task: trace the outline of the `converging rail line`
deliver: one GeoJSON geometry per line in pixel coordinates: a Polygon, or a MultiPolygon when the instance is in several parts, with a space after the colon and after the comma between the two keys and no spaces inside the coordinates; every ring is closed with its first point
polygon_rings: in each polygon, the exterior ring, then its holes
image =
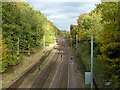
{"type": "Polygon", "coordinates": [[[43,73],[42,71],[42,73],[38,79],[35,83],[32,88],[43,88],[47,80],[55,65],[58,59],[59,55],[58,51],[56,54],[55,52],[55,57],[53,59],[47,66],[44,71],[43,73]]]}
{"type": "Polygon", "coordinates": [[[37,68],[49,55],[53,50],[52,48],[47,54],[48,55],[43,56],[42,58],[29,68],[17,78],[11,83],[9,85],[2,89],[3,90],[9,90],[11,88],[18,88],[19,86],[29,74],[34,72],[37,68]]]}
{"type": "MultiPolygon", "coordinates": [[[[72,88],[72,73],[71,69],[72,70],[70,65],[72,64],[70,58],[69,58],[71,55],[70,51],[70,47],[64,42],[66,41],[61,41],[56,49],[54,54],[51,57],[49,61],[49,63],[48,61],[46,65],[45,63],[44,69],[43,67],[35,80],[34,80],[31,86],[31,88],[42,88],[40,89],[49,88],[67,88],[65,89],[69,88],[72,88]]],[[[49,53],[40,59],[39,62],[37,62],[25,72],[17,79],[9,86],[8,85],[7,89],[12,88],[18,88],[19,86],[28,75],[36,70],[39,65],[45,60],[52,51],[53,49],[49,51],[49,53]]]]}
{"type": "Polygon", "coordinates": [[[68,88],[68,80],[69,82],[68,77],[68,67],[69,69],[68,64],[68,47],[67,47],[65,42],[63,43],[62,41],[62,45],[60,42],[58,49],[57,48],[58,52],[57,52],[53,55],[52,60],[51,59],[47,66],[46,67],[41,73],[38,78],[33,85],[32,88],[42,88],[40,89],[49,88],[57,88],[55,89],[60,88],[68,88]]]}

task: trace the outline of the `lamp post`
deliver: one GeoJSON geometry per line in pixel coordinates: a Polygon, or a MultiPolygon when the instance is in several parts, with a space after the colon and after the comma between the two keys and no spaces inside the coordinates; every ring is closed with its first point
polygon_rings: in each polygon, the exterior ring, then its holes
{"type": "Polygon", "coordinates": [[[91,90],[92,90],[93,86],[93,36],[91,36],[91,90]]]}

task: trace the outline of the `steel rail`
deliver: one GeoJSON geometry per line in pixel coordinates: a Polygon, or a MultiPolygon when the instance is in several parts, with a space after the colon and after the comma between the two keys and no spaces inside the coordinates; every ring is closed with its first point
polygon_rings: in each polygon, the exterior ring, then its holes
{"type": "Polygon", "coordinates": [[[18,77],[11,83],[7,86],[1,89],[4,90],[8,90],[12,88],[18,88],[19,86],[29,74],[34,72],[37,68],[49,55],[53,50],[52,48],[47,54],[48,55],[46,55],[42,57],[41,58],[41,59],[34,64],[23,73],[18,77]]]}
{"type": "MultiPolygon", "coordinates": [[[[46,72],[50,67],[50,65],[53,63],[49,62],[49,63],[45,69],[43,73],[42,71],[42,74],[37,81],[36,83],[35,81],[35,83],[32,87],[34,88],[38,86],[38,82],[39,82],[41,78],[42,79],[44,80],[43,84],[42,87],[39,88],[43,88],[45,84],[46,83],[48,78],[49,78],[51,71],[52,73],[53,68],[55,65],[57,60],[58,60],[59,54],[58,52],[56,59],[53,59],[54,63],[53,64],[54,66],[52,68],[51,66],[50,73],[48,73],[48,77],[46,78],[44,79],[46,80],[43,79],[45,76],[46,72]]],[[[52,59],[54,57],[53,55],[52,59]]]]}

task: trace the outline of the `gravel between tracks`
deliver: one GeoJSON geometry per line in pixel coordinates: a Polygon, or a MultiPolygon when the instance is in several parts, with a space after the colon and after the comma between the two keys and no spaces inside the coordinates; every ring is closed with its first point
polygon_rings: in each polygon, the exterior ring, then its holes
{"type": "MultiPolygon", "coordinates": [[[[36,82],[33,84],[33,88],[84,88],[84,78],[83,74],[79,71],[77,67],[78,67],[76,61],[78,60],[73,57],[72,61],[70,58],[71,56],[71,50],[69,46],[64,42],[66,41],[63,41],[61,46],[59,43],[59,47],[56,51],[58,52],[55,53],[54,51],[54,55],[51,56],[49,61],[47,63],[49,64],[44,65],[44,66],[43,70],[40,70],[37,75],[33,77],[33,78],[29,80],[29,82],[33,80],[36,82]],[[33,79],[36,78],[35,80],[33,79]],[[60,49],[61,47],[61,51],[60,49]],[[62,58],[61,56],[62,54],[62,58]]],[[[30,89],[30,86],[29,87],[30,89]]]]}

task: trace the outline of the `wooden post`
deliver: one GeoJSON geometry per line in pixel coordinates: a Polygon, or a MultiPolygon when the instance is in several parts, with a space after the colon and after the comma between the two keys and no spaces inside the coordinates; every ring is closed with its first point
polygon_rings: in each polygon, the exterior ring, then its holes
{"type": "Polygon", "coordinates": [[[17,41],[18,46],[17,55],[17,61],[19,58],[19,36],[18,38],[18,43],[17,41]]]}

